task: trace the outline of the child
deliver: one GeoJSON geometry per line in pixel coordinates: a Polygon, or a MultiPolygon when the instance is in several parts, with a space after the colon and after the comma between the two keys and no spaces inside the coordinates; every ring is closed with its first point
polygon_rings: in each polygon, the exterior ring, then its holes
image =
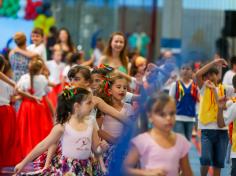
{"type": "Polygon", "coordinates": [[[190,149],[191,145],[186,138],[179,134],[172,131],[173,126],[174,128],[176,110],[175,106],[175,100],[167,95],[166,94],[162,94],[157,97],[150,98],[147,104],[147,114],[149,119],[153,126],[150,131],[141,134],[136,137],[131,141],[132,147],[125,161],[125,166],[129,175],[154,175],[177,176],[179,172],[179,168],[182,171],[183,175],[189,176],[193,175],[189,164],[188,157],[188,153],[190,149]],[[138,163],[140,161],[140,169],[135,167],[138,163]]]}
{"type": "Polygon", "coordinates": [[[42,29],[40,28],[37,28],[33,29],[33,30],[31,34],[31,39],[33,43],[34,44],[29,45],[27,48],[28,50],[38,54],[43,60],[45,62],[47,61],[47,57],[46,48],[43,41],[44,39],[44,34],[42,29]]]}
{"type": "MultiPolygon", "coordinates": [[[[1,140],[0,151],[0,167],[6,166],[10,166],[16,164],[20,159],[17,148],[18,148],[17,143],[17,132],[16,113],[14,108],[11,104],[17,92],[21,95],[32,99],[37,101],[38,100],[36,97],[28,95],[20,90],[15,91],[13,87],[6,83],[1,80],[0,81],[0,117],[1,115],[0,122],[0,136],[1,140]]],[[[10,63],[2,57],[0,57],[0,70],[10,79],[12,75],[11,66],[10,68],[10,63]]]]}
{"type": "Polygon", "coordinates": [[[232,79],[236,72],[236,56],[232,56],[230,60],[231,70],[228,70],[225,74],[223,78],[223,84],[226,85],[232,85],[232,79]]]}
{"type": "Polygon", "coordinates": [[[89,176],[98,174],[98,170],[93,170],[90,157],[92,152],[98,155],[101,153],[101,149],[99,146],[99,137],[98,137],[94,121],[87,118],[94,107],[92,99],[92,94],[88,90],[81,88],[77,88],[73,89],[65,89],[58,99],[57,116],[57,124],[53,128],[48,136],[35,147],[25,159],[18,164],[15,168],[15,173],[20,173],[26,164],[30,162],[42,153],[48,149],[51,145],[56,144],[60,141],[62,148],[62,156],[59,165],[44,171],[43,175],[49,174],[58,175],[62,175],[70,173],[77,175],[89,175],[89,176]]]}
{"type": "MultiPolygon", "coordinates": [[[[232,128],[229,128],[230,147],[228,149],[232,148],[231,149],[230,157],[232,162],[231,161],[232,166],[231,171],[231,176],[232,176],[236,175],[236,115],[235,117],[236,111],[236,101],[235,94],[233,98],[227,100],[225,97],[219,98],[218,97],[216,93],[215,94],[215,98],[218,99],[219,113],[218,111],[217,122],[219,128],[222,128],[229,125],[229,127],[232,123],[232,128]]],[[[236,90],[236,77],[234,74],[232,82],[234,87],[234,90],[236,90]]],[[[215,87],[213,85],[212,88],[216,91],[215,87]]]]}
{"type": "Polygon", "coordinates": [[[58,94],[62,91],[63,84],[62,86],[62,73],[65,67],[65,64],[61,62],[62,57],[62,53],[61,50],[54,50],[53,55],[53,60],[49,61],[46,62],[46,65],[50,73],[49,77],[49,81],[56,85],[48,95],[48,97],[51,101],[54,108],[56,108],[57,102],[57,98],[58,94]]]}
{"type": "Polygon", "coordinates": [[[181,66],[180,73],[180,80],[177,81],[172,84],[169,93],[170,96],[176,99],[176,106],[177,110],[176,117],[176,121],[174,129],[174,131],[183,134],[190,142],[191,140],[192,134],[192,130],[194,125],[196,112],[196,105],[198,98],[198,91],[196,83],[192,80],[192,77],[193,73],[192,68],[190,64],[185,64],[181,66]]]}
{"type": "Polygon", "coordinates": [[[82,57],[80,53],[76,52],[77,53],[68,53],[66,57],[66,64],[67,64],[64,69],[62,74],[63,76],[63,82],[65,83],[69,83],[69,80],[67,76],[69,71],[71,67],[75,65],[83,63],[82,62],[82,57]]]}
{"type": "MultiPolygon", "coordinates": [[[[75,65],[70,69],[68,73],[68,77],[70,81],[71,86],[83,88],[89,90],[90,83],[91,77],[90,70],[87,68],[79,65],[75,65]]],[[[95,96],[93,96],[94,109],[91,112],[89,118],[93,119],[95,122],[96,116],[96,109],[98,109],[104,113],[108,114],[120,121],[120,122],[125,123],[126,121],[123,117],[126,115],[122,112],[117,111],[116,109],[110,106],[106,103],[100,98],[95,96]]],[[[36,163],[36,165],[42,165],[41,163],[45,163],[45,168],[49,167],[49,163],[50,164],[55,152],[59,150],[60,147],[57,146],[57,143],[56,145],[52,145],[49,150],[47,155],[46,164],[45,161],[45,156],[42,156],[41,159],[39,157],[38,162],[40,162],[40,163],[36,163]]],[[[58,156],[53,157],[60,157],[60,152],[57,152],[58,154],[58,156]]],[[[96,125],[96,126],[98,130],[98,125],[96,125]]],[[[38,167],[41,168],[41,167],[42,166],[38,167]]]]}
{"type": "Polygon", "coordinates": [[[227,128],[221,129],[217,126],[217,118],[218,106],[213,94],[214,92],[208,87],[206,85],[209,81],[213,83],[217,88],[217,93],[219,97],[230,97],[234,92],[233,88],[222,85],[217,83],[220,79],[219,71],[215,68],[213,66],[217,65],[221,66],[228,65],[224,59],[215,59],[200,69],[196,74],[196,80],[200,90],[200,100],[199,119],[198,126],[201,131],[201,156],[200,160],[201,166],[201,176],[207,176],[209,166],[213,166],[213,171],[215,175],[220,175],[221,168],[224,168],[224,162],[226,154],[228,139],[227,128]]]}
{"type": "MultiPolygon", "coordinates": [[[[123,100],[126,95],[128,84],[127,80],[123,77],[119,75],[112,75],[110,79],[107,80],[103,88],[104,99],[107,103],[111,105],[118,111],[122,112],[127,115],[126,116],[126,120],[127,119],[132,115],[132,106],[129,104],[123,102],[123,100]]],[[[104,140],[105,144],[108,143],[109,147],[106,152],[104,156],[104,161],[107,167],[109,165],[112,160],[113,160],[114,162],[115,158],[111,158],[111,156],[115,148],[116,143],[122,135],[123,125],[121,122],[115,119],[109,115],[105,114],[103,118],[102,127],[103,128],[99,130],[99,136],[104,140]]]]}
{"type": "Polygon", "coordinates": [[[48,81],[45,76],[40,73],[43,67],[43,61],[37,57],[32,59],[29,64],[29,73],[22,76],[17,84],[20,89],[27,91],[36,96],[40,98],[41,100],[40,104],[34,101],[27,99],[23,99],[23,100],[18,113],[18,128],[19,132],[20,142],[19,146],[22,157],[25,157],[32,149],[37,143],[47,136],[50,131],[52,127],[52,117],[50,113],[50,110],[47,103],[46,96],[48,85],[48,81]]]}

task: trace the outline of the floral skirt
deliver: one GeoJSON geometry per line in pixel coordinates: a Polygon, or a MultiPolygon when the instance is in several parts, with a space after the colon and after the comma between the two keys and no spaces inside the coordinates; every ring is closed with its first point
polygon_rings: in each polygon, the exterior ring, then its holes
{"type": "Polygon", "coordinates": [[[59,156],[59,155],[53,158],[53,159],[50,167],[46,169],[29,173],[25,173],[20,175],[31,176],[56,176],[103,176],[103,174],[100,168],[99,162],[92,158],[90,158],[86,160],[80,160],[76,159],[68,158],[64,156],[59,156]]]}

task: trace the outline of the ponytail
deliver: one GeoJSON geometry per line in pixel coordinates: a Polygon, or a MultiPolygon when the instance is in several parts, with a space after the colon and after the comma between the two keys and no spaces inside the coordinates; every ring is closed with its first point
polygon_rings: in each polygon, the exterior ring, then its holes
{"type": "Polygon", "coordinates": [[[68,89],[64,89],[62,93],[58,96],[58,103],[56,113],[56,119],[57,123],[63,124],[69,120],[70,118],[70,116],[73,112],[73,107],[75,102],[80,103],[86,99],[90,93],[88,90],[81,88],[66,88],[68,89]]]}
{"type": "Polygon", "coordinates": [[[33,77],[40,72],[43,67],[43,63],[41,59],[42,58],[35,57],[34,59],[33,57],[29,64],[29,68],[30,82],[30,93],[33,94],[34,90],[33,84],[34,80],[33,82],[33,77]]]}

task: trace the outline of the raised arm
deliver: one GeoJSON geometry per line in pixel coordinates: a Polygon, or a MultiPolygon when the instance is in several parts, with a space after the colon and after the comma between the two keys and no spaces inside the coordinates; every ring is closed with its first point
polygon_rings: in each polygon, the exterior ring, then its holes
{"type": "Polygon", "coordinates": [[[214,59],[214,60],[204,66],[199,70],[197,71],[195,75],[196,81],[200,89],[202,87],[204,82],[202,76],[203,78],[203,76],[211,67],[216,66],[222,66],[227,65],[227,62],[223,59],[214,59]]]}
{"type": "Polygon", "coordinates": [[[94,96],[93,97],[93,101],[95,105],[96,106],[97,106],[100,111],[104,112],[104,113],[109,115],[121,122],[124,123],[125,123],[125,119],[124,121],[125,118],[122,118],[126,115],[118,111],[114,108],[106,103],[105,101],[98,97],[94,96]]]}
{"type": "Polygon", "coordinates": [[[64,131],[64,127],[63,126],[58,124],[59,125],[54,126],[54,127],[51,131],[49,135],[35,147],[34,148],[20,163],[16,165],[15,170],[14,168],[15,173],[20,173],[21,171],[24,167],[26,165],[30,162],[32,161],[41,154],[48,149],[49,149],[50,146],[58,142],[64,131]]]}

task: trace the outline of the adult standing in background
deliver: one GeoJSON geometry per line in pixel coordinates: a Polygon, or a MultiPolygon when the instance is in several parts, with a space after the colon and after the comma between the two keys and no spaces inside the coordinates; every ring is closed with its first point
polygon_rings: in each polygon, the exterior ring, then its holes
{"type": "Polygon", "coordinates": [[[61,49],[63,53],[62,55],[63,57],[63,61],[64,61],[66,56],[68,53],[72,53],[76,51],[76,49],[71,39],[71,36],[69,32],[66,28],[61,28],[58,33],[58,40],[56,44],[55,46],[54,44],[54,49],[57,50],[57,49],[61,49]]]}
{"type": "Polygon", "coordinates": [[[128,73],[128,59],[126,49],[127,51],[127,40],[124,34],[120,32],[114,32],[109,39],[104,55],[101,58],[101,63],[110,65],[112,67],[119,70],[120,71],[126,73],[128,73]]]}

